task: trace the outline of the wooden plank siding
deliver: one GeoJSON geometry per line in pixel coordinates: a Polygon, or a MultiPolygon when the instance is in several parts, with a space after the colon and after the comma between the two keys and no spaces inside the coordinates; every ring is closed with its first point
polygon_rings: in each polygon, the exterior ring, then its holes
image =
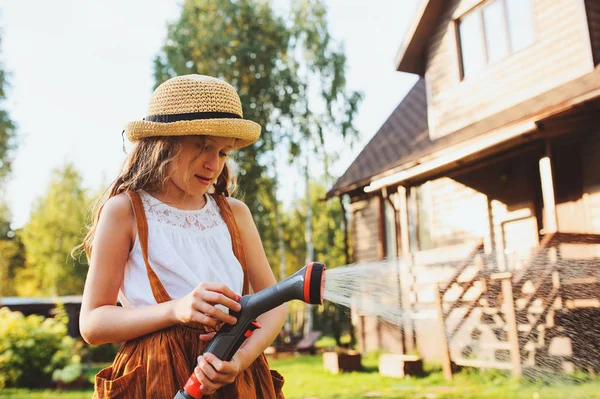
{"type": "Polygon", "coordinates": [[[372,197],[359,200],[350,204],[351,222],[350,228],[351,232],[351,238],[353,245],[353,261],[357,263],[377,260],[381,259],[380,248],[380,201],[379,197],[372,197]]]}
{"type": "Polygon", "coordinates": [[[586,0],[585,2],[588,25],[590,33],[590,38],[594,63],[596,65],[600,64],[600,2],[597,0],[586,0]]]}
{"type": "MultiPolygon", "coordinates": [[[[353,262],[361,263],[379,260],[383,257],[382,244],[386,239],[382,236],[381,201],[379,195],[368,198],[353,198],[350,205],[351,219],[351,235],[353,246],[353,262]]],[[[352,322],[356,333],[359,338],[359,343],[362,351],[367,352],[378,350],[383,350],[389,353],[403,353],[401,330],[396,326],[381,321],[378,317],[361,315],[353,311],[352,322]]]]}
{"type": "Polygon", "coordinates": [[[472,0],[450,0],[438,20],[438,27],[431,39],[426,50],[426,77],[428,100],[429,133],[433,139],[449,134],[549,90],[593,71],[589,41],[584,40],[585,34],[589,34],[584,27],[581,3],[577,1],[549,0],[531,0],[534,17],[535,42],[530,46],[487,67],[482,73],[461,80],[459,54],[455,20],[476,3],[472,0]]]}
{"type": "Polygon", "coordinates": [[[421,239],[420,246],[421,250],[451,246],[474,240],[489,235],[487,212],[487,200],[485,195],[450,178],[445,177],[428,182],[421,186],[422,200],[420,201],[419,220],[425,224],[419,235],[421,239]],[[429,231],[427,236],[423,230],[429,231]]]}
{"type": "Polygon", "coordinates": [[[585,219],[587,222],[587,232],[592,233],[600,234],[600,160],[598,156],[600,153],[600,125],[596,124],[593,130],[586,134],[582,147],[582,152],[583,194],[582,198],[585,208],[585,219]]]}
{"type": "Polygon", "coordinates": [[[496,251],[498,268],[520,268],[538,242],[540,225],[539,221],[540,185],[537,164],[540,152],[531,149],[474,168],[468,171],[460,170],[450,176],[430,181],[420,186],[419,230],[420,250],[443,248],[462,243],[483,240],[487,252],[496,251]]]}

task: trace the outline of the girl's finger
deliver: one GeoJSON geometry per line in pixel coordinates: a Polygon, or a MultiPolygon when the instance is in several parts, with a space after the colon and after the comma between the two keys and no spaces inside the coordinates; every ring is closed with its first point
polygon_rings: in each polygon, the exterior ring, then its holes
{"type": "Polygon", "coordinates": [[[203,325],[211,327],[216,327],[220,321],[211,317],[208,315],[202,312],[196,312],[194,316],[193,321],[194,321],[203,325]]]}
{"type": "Polygon", "coordinates": [[[201,392],[205,395],[209,395],[215,392],[221,385],[216,383],[207,377],[201,368],[199,366],[195,368],[194,372],[197,378],[201,385],[201,392]]]}
{"type": "Polygon", "coordinates": [[[220,304],[234,311],[241,311],[241,305],[236,301],[239,296],[235,296],[235,299],[231,299],[223,294],[213,291],[205,291],[202,296],[205,301],[214,304],[220,304]]]}
{"type": "Polygon", "coordinates": [[[218,377],[213,378],[216,382],[227,384],[233,382],[238,373],[237,369],[234,367],[233,363],[220,360],[214,354],[208,353],[201,355],[204,357],[205,361],[209,363],[216,372],[218,373],[218,377]]]}
{"type": "Polygon", "coordinates": [[[215,336],[216,332],[210,332],[212,333],[200,334],[199,339],[202,341],[209,341],[215,336]]]}
{"type": "Polygon", "coordinates": [[[221,360],[217,358],[214,354],[210,353],[204,353],[203,356],[204,360],[210,364],[217,372],[225,372],[225,363],[221,360]]]}
{"type": "Polygon", "coordinates": [[[204,302],[198,305],[198,310],[208,316],[216,320],[219,320],[231,324],[235,324],[238,320],[232,316],[227,314],[221,310],[214,306],[208,303],[204,302]]]}
{"type": "Polygon", "coordinates": [[[233,292],[230,288],[223,284],[212,282],[203,282],[205,283],[201,283],[203,288],[207,291],[211,291],[218,292],[230,298],[230,299],[235,301],[237,298],[237,294],[233,292]]]}
{"type": "Polygon", "coordinates": [[[202,371],[203,375],[211,381],[211,383],[216,384],[220,382],[219,379],[219,373],[205,360],[203,356],[199,356],[198,359],[198,364],[197,369],[198,367],[202,371]]]}

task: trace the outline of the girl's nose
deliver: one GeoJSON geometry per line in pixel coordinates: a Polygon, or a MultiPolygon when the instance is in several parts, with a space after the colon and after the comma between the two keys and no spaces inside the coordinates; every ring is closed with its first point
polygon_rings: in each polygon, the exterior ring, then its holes
{"type": "Polygon", "coordinates": [[[209,156],[205,161],[205,168],[211,171],[216,171],[218,167],[218,157],[216,156],[209,156]]]}

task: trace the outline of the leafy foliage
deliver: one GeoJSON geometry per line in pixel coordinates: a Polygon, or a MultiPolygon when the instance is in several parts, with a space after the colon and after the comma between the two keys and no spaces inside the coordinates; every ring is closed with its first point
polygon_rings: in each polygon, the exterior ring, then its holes
{"type": "Polygon", "coordinates": [[[362,95],[347,90],[345,76],[346,60],[343,48],[332,39],[328,28],[325,7],[317,0],[295,0],[287,16],[277,15],[270,1],[252,0],[185,0],[179,19],[169,26],[166,43],[154,61],[154,68],[156,85],[176,75],[196,73],[219,77],[231,83],[239,93],[244,111],[244,117],[255,121],[263,127],[260,140],[252,146],[239,150],[236,156],[243,199],[252,211],[272,266],[278,265],[277,228],[274,211],[278,203],[273,182],[273,172],[269,173],[269,166],[274,164],[274,150],[279,146],[287,148],[292,160],[307,150],[306,143],[311,142],[312,151],[326,159],[325,134],[340,134],[345,137],[356,135],[352,122],[362,95]]]}
{"type": "Polygon", "coordinates": [[[91,202],[87,192],[82,188],[81,177],[72,164],[68,164],[54,171],[47,193],[34,204],[29,222],[22,229],[19,234],[26,249],[26,266],[16,274],[17,294],[27,296],[48,296],[81,294],[87,271],[87,260],[82,256],[75,260],[70,257],[71,250],[82,241],[91,202]]]}
{"type": "Polygon", "coordinates": [[[4,183],[6,178],[10,172],[14,153],[17,147],[15,126],[5,109],[3,109],[3,104],[6,99],[7,78],[7,74],[0,65],[0,296],[14,293],[14,289],[10,283],[15,270],[19,262],[19,255],[20,243],[12,240],[15,233],[11,231],[10,222],[11,216],[7,204],[1,194],[5,191],[4,183]]]}
{"type": "MultiPolygon", "coordinates": [[[[11,169],[13,153],[16,148],[16,137],[15,126],[5,109],[0,108],[0,182],[7,176],[11,169]]],[[[6,98],[7,74],[0,66],[0,104],[4,102],[6,98]]]]}
{"type": "MultiPolygon", "coordinates": [[[[324,183],[313,181],[310,187],[310,202],[312,218],[314,251],[314,260],[326,264],[327,268],[345,265],[346,261],[344,246],[344,234],[341,228],[343,215],[340,203],[335,199],[327,201],[321,200],[325,197],[326,189],[324,183]]],[[[304,266],[306,255],[306,247],[304,243],[304,237],[306,226],[306,201],[302,199],[294,203],[292,209],[283,214],[284,224],[284,241],[286,246],[287,276],[304,266]]],[[[327,304],[316,309],[315,327],[332,335],[339,340],[342,334],[347,331],[348,321],[347,309],[327,304]]],[[[290,303],[289,308],[292,313],[302,313],[304,308],[303,303],[290,303]]],[[[299,330],[303,317],[294,315],[292,319],[293,323],[293,330],[299,330]]]]}
{"type": "Polygon", "coordinates": [[[24,316],[19,312],[12,312],[7,308],[0,308],[0,388],[7,386],[34,387],[42,387],[50,384],[53,372],[70,364],[79,364],[79,356],[75,354],[76,342],[73,338],[67,335],[67,317],[63,307],[59,307],[55,318],[47,318],[37,315],[24,316]]]}
{"type": "Polygon", "coordinates": [[[25,263],[25,249],[18,233],[14,238],[10,239],[0,240],[0,296],[15,296],[17,293],[15,283],[15,277],[20,271],[24,269],[25,263]]]}

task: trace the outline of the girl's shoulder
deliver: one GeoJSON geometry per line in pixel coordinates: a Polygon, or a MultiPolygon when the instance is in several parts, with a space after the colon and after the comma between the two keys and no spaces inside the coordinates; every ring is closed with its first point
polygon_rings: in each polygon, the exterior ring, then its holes
{"type": "Polygon", "coordinates": [[[137,233],[137,229],[133,207],[129,197],[126,193],[122,193],[108,199],[104,204],[101,210],[99,217],[98,226],[102,229],[110,229],[111,231],[115,231],[119,230],[125,232],[123,233],[133,238],[137,233]]]}
{"type": "Polygon", "coordinates": [[[237,222],[240,223],[246,222],[253,221],[251,213],[247,205],[243,202],[237,199],[230,197],[225,197],[228,203],[237,222]]]}
{"type": "Polygon", "coordinates": [[[129,196],[125,193],[121,193],[108,199],[103,206],[101,216],[108,216],[111,218],[121,218],[121,220],[125,220],[128,218],[134,218],[133,208],[129,196]]]}
{"type": "Polygon", "coordinates": [[[249,210],[249,209],[246,204],[242,201],[232,197],[226,197],[226,199],[233,212],[240,211],[249,210]]]}

